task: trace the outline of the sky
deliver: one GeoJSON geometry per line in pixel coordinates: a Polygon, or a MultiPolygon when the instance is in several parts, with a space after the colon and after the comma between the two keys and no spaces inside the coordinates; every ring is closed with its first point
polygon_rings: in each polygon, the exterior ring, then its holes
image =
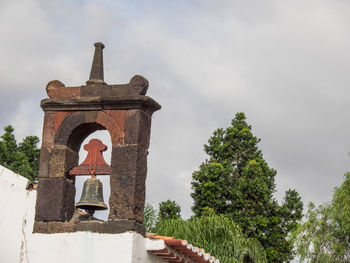
{"type": "Polygon", "coordinates": [[[282,201],[285,190],[292,188],[298,191],[306,204],[311,201],[320,204],[331,200],[333,187],[342,184],[344,172],[350,171],[350,113],[349,108],[350,86],[350,2],[338,0],[282,1],[265,0],[217,1],[207,0],[145,1],[41,0],[0,0],[0,129],[9,124],[13,125],[18,142],[28,135],[42,136],[43,114],[39,101],[47,97],[45,87],[50,80],[58,79],[67,86],[82,85],[88,80],[94,50],[93,43],[100,41],[105,44],[104,55],[105,81],[110,84],[128,83],[135,74],[145,76],[150,84],[147,94],[162,105],[162,109],[154,113],[152,120],[151,139],[148,158],[147,201],[157,208],[159,202],[171,199],[180,204],[184,218],[191,216],[191,175],[206,158],[203,148],[215,129],[228,127],[236,112],[244,112],[255,136],[262,138],[259,146],[269,166],[277,170],[275,198],[282,201]]]}

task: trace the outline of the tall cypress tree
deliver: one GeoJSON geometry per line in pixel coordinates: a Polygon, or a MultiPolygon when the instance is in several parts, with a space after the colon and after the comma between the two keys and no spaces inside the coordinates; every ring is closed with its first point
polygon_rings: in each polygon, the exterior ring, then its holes
{"type": "Polygon", "coordinates": [[[212,208],[217,214],[226,214],[242,228],[243,233],[250,237],[257,238],[265,248],[269,262],[288,262],[293,256],[293,244],[287,237],[290,231],[294,229],[301,218],[303,205],[299,194],[294,190],[288,190],[281,206],[273,197],[275,190],[275,179],[276,171],[269,167],[258,147],[260,140],[251,133],[251,126],[247,124],[244,113],[237,113],[230,126],[225,129],[217,129],[210,138],[208,144],[203,147],[209,158],[193,173],[192,184],[194,204],[192,210],[196,216],[201,216],[205,208],[212,208]]]}

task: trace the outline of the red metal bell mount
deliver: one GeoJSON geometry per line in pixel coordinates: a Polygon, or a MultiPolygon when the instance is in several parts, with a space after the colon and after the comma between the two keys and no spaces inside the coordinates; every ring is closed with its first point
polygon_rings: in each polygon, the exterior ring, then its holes
{"type": "Polygon", "coordinates": [[[100,140],[96,139],[91,139],[89,143],[84,146],[84,148],[88,153],[86,158],[80,165],[73,168],[69,171],[69,175],[75,176],[76,175],[92,175],[92,177],[96,175],[111,175],[111,167],[105,162],[102,151],[103,152],[107,150],[107,146],[103,144],[100,140]]]}

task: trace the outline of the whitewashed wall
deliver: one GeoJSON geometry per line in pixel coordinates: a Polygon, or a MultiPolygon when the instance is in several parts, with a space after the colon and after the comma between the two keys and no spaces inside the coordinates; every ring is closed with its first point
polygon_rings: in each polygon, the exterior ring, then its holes
{"type": "Polygon", "coordinates": [[[34,216],[35,203],[36,195],[36,191],[27,191],[25,188],[27,184],[27,179],[24,178],[1,166],[0,167],[0,262],[12,263],[13,262],[29,262],[27,253],[28,239],[31,235],[34,216]]]}
{"type": "Polygon", "coordinates": [[[146,247],[156,246],[157,248],[164,246],[164,242],[160,240],[156,241],[148,240],[138,233],[132,232],[128,232],[121,234],[102,234],[86,232],[67,233],[57,234],[32,234],[33,227],[36,195],[36,190],[30,191],[25,189],[27,183],[26,179],[1,166],[0,167],[0,262],[9,263],[38,263],[42,262],[49,263],[63,263],[67,262],[82,263],[108,262],[129,263],[150,263],[148,262],[160,263],[164,261],[154,255],[147,253],[146,247]]]}

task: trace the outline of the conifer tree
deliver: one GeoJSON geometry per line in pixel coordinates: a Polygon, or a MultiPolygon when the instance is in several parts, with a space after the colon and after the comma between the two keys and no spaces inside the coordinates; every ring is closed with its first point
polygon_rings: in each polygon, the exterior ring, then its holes
{"type": "Polygon", "coordinates": [[[192,184],[194,204],[192,210],[196,216],[201,216],[207,207],[213,209],[215,213],[229,215],[232,220],[240,226],[244,234],[250,237],[258,239],[265,248],[267,256],[269,262],[288,262],[293,256],[293,242],[287,238],[290,231],[296,228],[297,222],[301,219],[303,206],[299,194],[294,190],[287,191],[282,206],[274,199],[276,171],[269,167],[258,147],[259,139],[252,134],[251,126],[247,124],[244,113],[237,113],[230,126],[225,129],[217,129],[210,138],[208,144],[203,147],[209,157],[192,176],[192,184]]]}
{"type": "Polygon", "coordinates": [[[160,220],[175,219],[181,219],[181,208],[175,201],[167,200],[159,203],[159,208],[158,217],[160,220]]]}
{"type": "Polygon", "coordinates": [[[0,164],[9,169],[25,177],[34,182],[38,181],[37,180],[39,167],[40,151],[37,146],[39,142],[39,138],[35,136],[29,136],[25,137],[23,141],[17,145],[17,143],[14,134],[13,135],[14,130],[12,126],[9,125],[4,128],[5,132],[0,138],[0,164]]]}

